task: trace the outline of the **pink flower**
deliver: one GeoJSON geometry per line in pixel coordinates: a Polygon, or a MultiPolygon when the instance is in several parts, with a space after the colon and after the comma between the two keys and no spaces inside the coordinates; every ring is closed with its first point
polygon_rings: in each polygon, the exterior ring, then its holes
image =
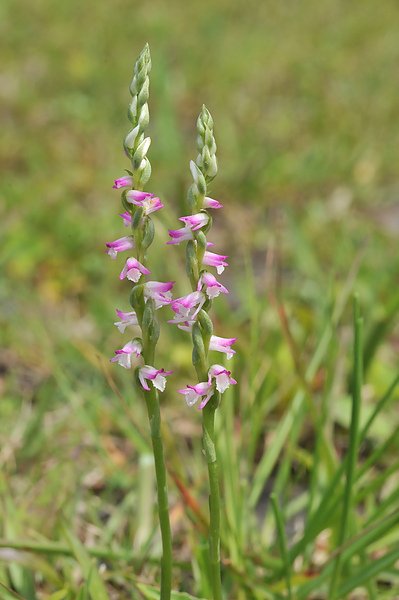
{"type": "Polygon", "coordinates": [[[228,265],[226,261],[228,257],[224,255],[220,255],[209,251],[205,251],[203,259],[203,263],[204,265],[216,267],[217,273],[221,274],[228,265]]]}
{"type": "Polygon", "coordinates": [[[114,181],[113,189],[118,189],[126,187],[131,187],[133,184],[133,177],[131,176],[124,176],[114,181]]]}
{"type": "Polygon", "coordinates": [[[183,217],[180,217],[179,220],[183,222],[188,227],[194,231],[198,230],[203,227],[208,223],[209,219],[209,215],[205,212],[201,212],[196,214],[183,217]]]}
{"type": "Polygon", "coordinates": [[[174,319],[168,321],[169,323],[176,324],[184,324],[183,327],[189,322],[193,323],[198,313],[201,309],[205,301],[205,295],[200,291],[196,291],[184,296],[176,299],[172,301],[170,306],[175,313],[174,319]]]}
{"type": "Polygon", "coordinates": [[[150,298],[154,299],[155,303],[155,308],[157,309],[163,306],[171,303],[172,299],[172,295],[170,291],[173,288],[174,282],[165,282],[149,281],[144,284],[144,296],[146,299],[150,298]]]}
{"type": "Polygon", "coordinates": [[[160,391],[164,391],[166,384],[166,376],[170,375],[174,371],[166,371],[163,369],[155,369],[153,366],[145,365],[139,369],[139,379],[142,386],[146,392],[150,390],[146,380],[151,381],[154,387],[160,391]]]}
{"type": "Polygon", "coordinates": [[[216,298],[221,293],[227,294],[230,292],[223,285],[219,283],[213,275],[205,272],[201,276],[198,283],[198,291],[204,286],[206,294],[210,299],[216,298]]]}
{"type": "MultiPolygon", "coordinates": [[[[164,206],[160,199],[152,194],[148,194],[144,197],[140,198],[134,197],[139,193],[134,190],[127,192],[127,201],[131,203],[144,209],[144,214],[148,215],[159,210],[163,208],[164,206]]],[[[144,194],[142,191],[140,194],[144,194]]]]}
{"type": "Polygon", "coordinates": [[[127,236],[118,239],[112,242],[107,242],[106,247],[108,248],[107,253],[112,259],[115,259],[118,253],[122,251],[129,250],[134,248],[134,242],[132,236],[127,236]]]}
{"type": "Polygon", "coordinates": [[[126,212],[120,214],[119,216],[122,218],[124,226],[127,227],[129,227],[132,221],[132,217],[130,213],[128,211],[124,211],[126,212]]]}
{"type": "Polygon", "coordinates": [[[166,243],[170,245],[175,244],[179,244],[184,241],[191,240],[194,238],[191,227],[185,227],[175,230],[169,230],[169,235],[172,239],[171,240],[166,243]]]}
{"type": "Polygon", "coordinates": [[[128,312],[124,312],[116,309],[117,316],[122,320],[114,323],[121,333],[124,333],[127,327],[134,326],[138,325],[137,315],[134,311],[128,312]]]}
{"type": "Polygon", "coordinates": [[[127,260],[119,276],[120,280],[126,278],[133,282],[138,282],[142,274],[146,275],[150,274],[150,270],[149,270],[136,259],[130,256],[127,260]]]}
{"type": "Polygon", "coordinates": [[[178,391],[185,396],[186,404],[191,407],[199,401],[197,400],[201,400],[199,407],[201,409],[205,406],[211,397],[214,391],[213,386],[210,382],[201,382],[197,384],[192,386],[188,385],[184,388],[178,391]]]}
{"type": "Polygon", "coordinates": [[[227,370],[221,365],[216,364],[211,366],[208,372],[209,377],[208,382],[211,383],[213,377],[216,383],[216,389],[222,394],[230,385],[234,385],[237,383],[235,379],[231,377],[231,372],[227,370]]]}
{"type": "Polygon", "coordinates": [[[203,205],[205,209],[206,208],[219,209],[223,207],[223,205],[219,202],[216,200],[209,197],[206,197],[205,196],[203,205]]]}
{"type": "Polygon", "coordinates": [[[135,202],[141,202],[148,198],[150,198],[154,196],[154,194],[147,192],[136,190],[129,190],[126,194],[126,198],[128,202],[135,204],[137,203],[135,202]]]}
{"type": "Polygon", "coordinates": [[[231,347],[235,342],[237,338],[225,338],[212,335],[210,341],[209,349],[225,353],[229,360],[236,352],[231,347]]]}
{"type": "Polygon", "coordinates": [[[121,366],[127,369],[131,368],[132,365],[131,358],[133,354],[137,357],[141,356],[142,346],[140,340],[133,340],[124,345],[123,348],[115,351],[115,356],[109,360],[112,362],[117,362],[121,366]]]}

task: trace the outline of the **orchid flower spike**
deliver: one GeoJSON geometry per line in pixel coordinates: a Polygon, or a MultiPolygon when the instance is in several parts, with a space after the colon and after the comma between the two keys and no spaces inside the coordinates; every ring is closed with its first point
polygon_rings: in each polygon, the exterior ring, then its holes
{"type": "Polygon", "coordinates": [[[163,369],[157,369],[152,366],[146,365],[140,368],[138,374],[141,385],[145,391],[151,391],[147,381],[151,381],[153,386],[160,391],[164,391],[166,386],[166,377],[174,371],[166,371],[163,369]]]}
{"type": "Polygon", "coordinates": [[[131,368],[132,364],[132,355],[139,357],[142,351],[142,345],[140,340],[136,339],[125,344],[122,348],[115,351],[115,356],[109,360],[112,362],[117,362],[121,366],[127,369],[131,368]]]}

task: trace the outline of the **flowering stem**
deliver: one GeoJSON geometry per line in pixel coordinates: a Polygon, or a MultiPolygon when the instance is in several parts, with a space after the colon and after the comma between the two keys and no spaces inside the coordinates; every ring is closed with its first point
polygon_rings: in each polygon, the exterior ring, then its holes
{"type": "Polygon", "coordinates": [[[220,493],[217,457],[215,443],[214,425],[216,408],[213,397],[203,409],[203,448],[208,467],[209,489],[209,506],[210,516],[209,539],[209,547],[213,600],[222,600],[222,594],[220,564],[220,493]]]}
{"type": "Polygon", "coordinates": [[[209,314],[213,299],[221,293],[227,294],[228,290],[208,271],[207,266],[216,267],[218,275],[224,271],[226,256],[210,252],[206,248],[215,245],[208,241],[206,236],[212,225],[212,217],[207,209],[222,209],[221,202],[207,196],[207,187],[217,174],[216,144],[213,132],[213,119],[204,105],[197,121],[197,143],[198,155],[195,162],[191,161],[190,166],[193,182],[188,191],[188,207],[191,213],[178,219],[185,224],[182,228],[169,231],[170,239],[169,244],[179,244],[186,240],[186,271],[192,287],[192,292],[171,302],[171,307],[176,316],[170,322],[187,331],[191,331],[193,348],[192,360],[199,382],[195,385],[188,385],[178,392],[184,395],[188,405],[192,406],[199,401],[199,409],[203,411],[202,429],[203,433],[203,452],[207,462],[209,483],[209,506],[210,516],[209,539],[209,554],[212,600],[222,600],[222,592],[220,562],[220,495],[215,437],[215,413],[220,401],[220,396],[229,386],[237,383],[225,367],[218,364],[209,365],[208,354],[209,350],[225,353],[229,360],[235,352],[231,347],[237,338],[223,338],[213,335],[213,324],[209,314]]]}
{"type": "Polygon", "coordinates": [[[162,542],[161,577],[161,589],[160,600],[169,600],[171,593],[172,565],[172,544],[171,531],[169,517],[169,511],[168,494],[166,478],[166,472],[161,434],[161,424],[160,409],[158,395],[155,389],[151,388],[149,392],[144,392],[144,396],[146,404],[150,427],[151,437],[154,459],[157,485],[158,511],[162,542]]]}
{"type": "Polygon", "coordinates": [[[131,169],[129,175],[115,181],[114,187],[129,188],[122,191],[122,203],[125,211],[121,216],[127,226],[131,225],[131,236],[107,244],[112,257],[119,251],[135,249],[136,257],[128,258],[120,276],[121,279],[127,278],[134,283],[129,299],[134,312],[129,313],[117,312],[123,321],[115,323],[122,332],[129,326],[138,326],[141,330],[142,339],[136,338],[116,352],[116,356],[112,360],[127,368],[131,368],[131,354],[141,355],[146,365],[136,370],[135,374],[138,384],[142,387],[148,415],[154,459],[156,476],[159,520],[162,544],[160,600],[170,600],[171,594],[172,566],[172,545],[167,485],[163,446],[161,436],[161,420],[159,399],[157,390],[164,390],[166,382],[165,377],[172,372],[154,368],[155,349],[160,333],[160,327],[155,313],[157,309],[170,302],[169,295],[173,282],[162,283],[154,281],[139,283],[141,276],[150,274],[147,264],[146,252],[154,238],[154,225],[149,215],[163,207],[162,201],[153,194],[143,191],[151,175],[151,164],[146,155],[152,139],[144,135],[149,122],[148,98],[149,94],[149,75],[151,68],[151,58],[147,44],[136,61],[133,77],[130,87],[131,101],[128,112],[128,117],[132,126],[124,141],[125,152],[131,161],[131,169]]]}

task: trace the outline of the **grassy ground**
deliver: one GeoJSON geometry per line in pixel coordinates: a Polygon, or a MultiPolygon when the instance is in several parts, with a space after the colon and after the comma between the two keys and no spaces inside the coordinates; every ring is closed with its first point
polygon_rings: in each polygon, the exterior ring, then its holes
{"type": "MultiPolygon", "coordinates": [[[[5,0],[0,7],[0,40],[3,68],[0,80],[2,126],[0,162],[2,168],[0,318],[1,448],[0,494],[2,505],[0,575],[4,598],[49,599],[101,598],[104,584],[110,598],[158,598],[146,584],[157,585],[160,544],[153,505],[154,485],[145,412],[127,374],[107,363],[120,338],[112,324],[114,307],[127,308],[126,287],[117,281],[116,266],[103,255],[103,242],[121,235],[118,194],[111,190],[112,181],[128,166],[120,145],[128,126],[125,111],[133,61],[146,40],[151,44],[153,66],[150,104],[153,176],[149,188],[161,196],[169,210],[158,220],[158,249],[153,246],[151,261],[160,279],[180,279],[182,253],[162,245],[182,206],[189,181],[188,160],[194,156],[195,120],[203,101],[214,115],[221,171],[211,193],[225,204],[224,215],[216,218],[214,241],[230,256],[231,267],[223,279],[232,289],[231,300],[215,307],[218,334],[240,338],[233,371],[240,384],[224,398],[219,420],[224,499],[223,547],[225,596],[234,600],[287,597],[289,578],[296,598],[325,599],[337,550],[345,484],[341,464],[350,444],[353,341],[351,296],[356,289],[364,319],[364,368],[360,428],[363,433],[354,487],[355,509],[350,521],[338,597],[399,598],[397,390],[383,398],[397,375],[398,326],[399,220],[397,161],[399,115],[395,77],[399,56],[397,3],[389,0],[377,7],[374,2],[210,2],[79,2],[55,3],[39,0],[29,6],[5,0]],[[290,555],[284,559],[269,498],[274,490],[286,524],[290,555]],[[77,542],[100,552],[100,576],[77,542]],[[377,406],[379,415],[364,429],[377,406]],[[35,548],[10,549],[22,542],[35,548]]],[[[175,588],[209,598],[204,521],[207,517],[206,481],[200,449],[200,416],[182,404],[175,391],[193,378],[187,337],[166,325],[160,342],[160,363],[177,371],[162,400],[176,553],[175,588]]],[[[177,291],[188,291],[182,279],[177,291]]]]}

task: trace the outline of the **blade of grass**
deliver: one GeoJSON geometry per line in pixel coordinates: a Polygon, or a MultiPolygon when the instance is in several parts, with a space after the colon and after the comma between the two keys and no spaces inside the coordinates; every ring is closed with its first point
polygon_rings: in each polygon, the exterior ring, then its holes
{"type": "MultiPolygon", "coordinates": [[[[349,442],[347,466],[341,519],[341,523],[338,535],[338,545],[342,545],[348,535],[349,521],[352,512],[355,475],[360,437],[359,433],[362,381],[363,377],[362,368],[363,346],[362,334],[363,328],[363,320],[359,315],[359,307],[356,295],[354,301],[354,363],[353,388],[352,411],[349,435],[349,442]]],[[[332,600],[336,599],[337,588],[341,573],[343,559],[340,552],[336,558],[332,576],[329,588],[329,597],[332,600]]]]}

